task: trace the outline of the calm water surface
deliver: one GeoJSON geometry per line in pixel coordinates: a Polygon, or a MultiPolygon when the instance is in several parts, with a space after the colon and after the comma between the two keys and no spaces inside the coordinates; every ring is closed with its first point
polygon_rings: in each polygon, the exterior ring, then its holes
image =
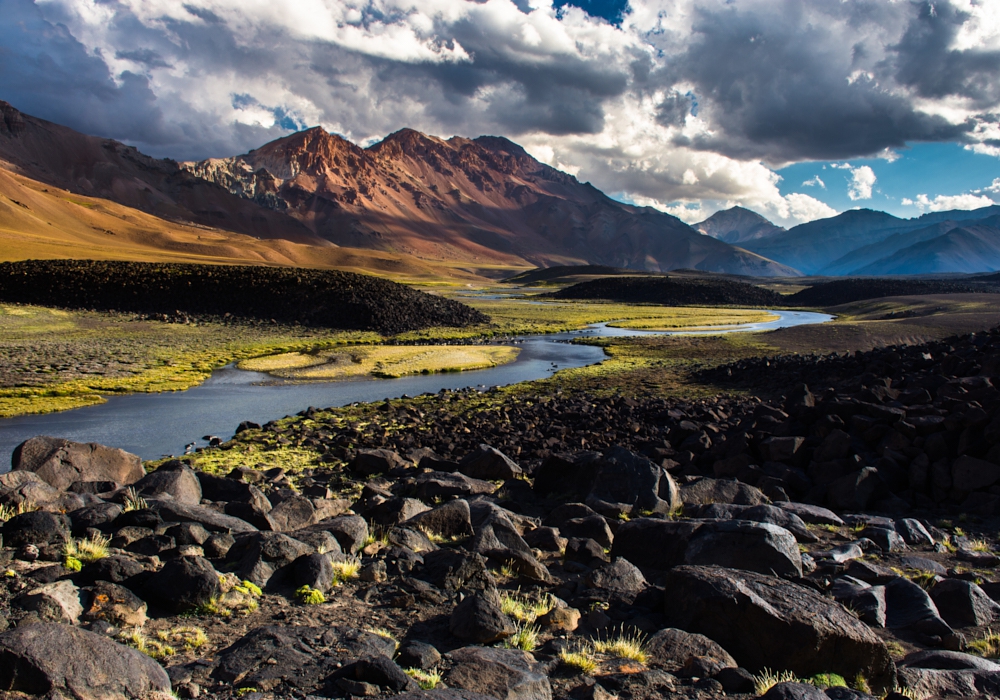
{"type": "MultiPolygon", "coordinates": [[[[96,442],[121,448],[147,459],[183,453],[186,444],[204,445],[203,436],[215,435],[228,440],[239,423],[246,420],[263,423],[297,413],[311,406],[324,408],[452,389],[475,387],[481,389],[543,378],[560,369],[581,367],[600,362],[605,356],[602,348],[568,343],[575,338],[632,336],[652,333],[597,324],[582,331],[541,336],[527,336],[510,342],[522,349],[516,361],[493,369],[445,374],[421,375],[396,379],[366,379],[334,382],[280,383],[265,374],[238,370],[231,366],[215,371],[204,384],[186,391],[109,397],[107,403],[58,413],[0,420],[0,472],[8,470],[13,449],[26,439],[38,435],[50,435],[81,442],[96,442]]],[[[780,319],[768,323],[744,324],[722,332],[747,332],[827,322],[833,316],[807,312],[773,311],[780,319]]],[[[694,332],[698,334],[720,333],[719,329],[694,332]]]]}

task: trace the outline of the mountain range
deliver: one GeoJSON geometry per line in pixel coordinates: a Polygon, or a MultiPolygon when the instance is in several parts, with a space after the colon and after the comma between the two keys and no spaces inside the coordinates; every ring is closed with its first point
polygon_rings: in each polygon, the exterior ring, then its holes
{"type": "Polygon", "coordinates": [[[769,229],[767,220],[739,207],[719,212],[694,227],[710,235],[738,242],[743,247],[809,275],[835,276],[856,275],[866,276],[988,272],[1000,269],[1000,206],[995,205],[973,210],[957,210],[929,213],[913,219],[901,219],[884,212],[867,209],[850,210],[836,216],[799,225],[787,230],[773,226],[769,229]]]}
{"type": "MultiPolygon", "coordinates": [[[[556,264],[602,264],[659,271],[681,268],[765,276],[795,275],[795,271],[755,254],[703,235],[671,215],[614,201],[592,186],[535,160],[516,144],[500,137],[438,139],[407,128],[366,149],[318,128],[298,132],[240,156],[189,163],[154,159],[115,141],[88,136],[22,113],[6,103],[0,103],[0,173],[11,178],[0,191],[0,230],[16,235],[62,232],[60,241],[43,240],[47,257],[73,255],[72,248],[99,247],[101,258],[115,253],[104,230],[119,236],[112,243],[142,247],[146,256],[159,244],[164,253],[246,258],[255,256],[270,262],[340,266],[345,250],[362,265],[369,261],[383,271],[394,260],[404,267],[435,266],[437,270],[529,267],[556,264]],[[70,193],[95,198],[83,207],[106,216],[75,233],[39,214],[39,210],[65,208],[70,193]],[[190,237],[196,230],[221,241],[210,251],[202,251],[190,237]],[[159,220],[142,219],[143,229],[157,229],[143,237],[123,224],[143,213],[159,220]],[[57,195],[46,186],[59,187],[58,202],[40,202],[41,195],[57,195]],[[18,211],[15,200],[33,209],[18,211]]],[[[71,220],[79,207],[71,206],[60,220],[71,220]]]]}
{"type": "Polygon", "coordinates": [[[685,269],[755,276],[922,274],[944,272],[980,272],[1000,269],[1000,205],[975,211],[938,212],[907,220],[872,210],[855,210],[785,230],[746,208],[733,207],[692,226],[658,210],[617,202],[589,184],[536,160],[517,144],[498,136],[438,138],[405,128],[366,148],[317,127],[286,136],[242,155],[185,163],[155,159],[117,141],[90,136],[25,114],[0,100],[0,258],[64,257],[209,262],[252,262],[361,270],[402,277],[467,276],[558,265],[593,265],[656,272],[685,269]]]}

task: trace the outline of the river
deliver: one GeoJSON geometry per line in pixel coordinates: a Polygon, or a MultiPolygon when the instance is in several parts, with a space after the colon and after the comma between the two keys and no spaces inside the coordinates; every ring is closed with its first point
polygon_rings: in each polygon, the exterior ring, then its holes
{"type": "MultiPolygon", "coordinates": [[[[252,421],[260,424],[300,412],[308,407],[332,407],[466,387],[487,388],[543,378],[561,369],[582,367],[599,362],[606,356],[600,347],[568,342],[580,338],[637,336],[664,333],[615,328],[603,322],[581,331],[519,338],[512,342],[522,349],[515,362],[489,369],[456,373],[421,375],[392,379],[363,379],[347,381],[296,383],[278,381],[266,374],[239,370],[230,365],[215,371],[205,383],[182,392],[110,396],[106,403],[57,413],[0,419],[0,472],[9,470],[11,452],[18,444],[35,435],[50,435],[81,442],[95,442],[121,448],[147,459],[183,454],[186,444],[206,445],[203,436],[215,435],[229,440],[240,421],[252,421]]],[[[741,325],[722,329],[688,330],[666,334],[705,334],[758,331],[826,322],[834,318],[826,314],[792,311],[769,311],[780,317],[774,321],[741,325]]]]}

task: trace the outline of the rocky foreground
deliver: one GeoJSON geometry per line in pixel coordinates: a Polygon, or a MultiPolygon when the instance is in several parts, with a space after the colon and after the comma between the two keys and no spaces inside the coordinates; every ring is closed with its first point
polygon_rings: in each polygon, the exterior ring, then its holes
{"type": "Polygon", "coordinates": [[[997,535],[1000,471],[1000,333],[993,331],[926,345],[827,357],[745,361],[714,371],[715,382],[770,383],[763,395],[688,402],[642,397],[607,400],[555,393],[462,414],[467,396],[454,393],[371,406],[346,421],[339,411],[306,411],[297,421],[242,427],[230,450],[278,445],[315,451],[316,466],[295,474],[246,466],[225,474],[202,473],[175,459],[146,474],[137,457],[105,447],[34,437],[14,454],[13,471],[0,477],[0,502],[5,504],[0,567],[0,691],[50,697],[338,697],[549,699],[743,698],[998,697],[1000,685],[1000,636],[990,631],[1000,616],[997,535]]]}

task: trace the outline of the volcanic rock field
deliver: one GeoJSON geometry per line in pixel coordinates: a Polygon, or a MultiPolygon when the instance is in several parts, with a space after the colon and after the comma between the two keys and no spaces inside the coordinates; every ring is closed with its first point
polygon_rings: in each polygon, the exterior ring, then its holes
{"type": "Polygon", "coordinates": [[[384,697],[464,699],[747,698],[996,697],[1000,690],[1000,650],[992,626],[1000,617],[996,528],[1000,490],[1000,332],[994,330],[929,344],[842,355],[745,360],[713,370],[703,378],[735,394],[694,401],[639,398],[602,399],[554,389],[531,399],[490,403],[490,392],[459,391],[346,409],[312,410],[264,426],[242,423],[234,439],[203,454],[247,454],[243,467],[196,471],[183,459],[148,465],[120,450],[38,436],[15,451],[12,471],[0,476],[3,510],[0,604],[0,688],[15,697],[214,697],[231,698],[384,697]],[[276,446],[310,451],[313,463],[303,470],[255,469],[253,453],[276,446]]]}

